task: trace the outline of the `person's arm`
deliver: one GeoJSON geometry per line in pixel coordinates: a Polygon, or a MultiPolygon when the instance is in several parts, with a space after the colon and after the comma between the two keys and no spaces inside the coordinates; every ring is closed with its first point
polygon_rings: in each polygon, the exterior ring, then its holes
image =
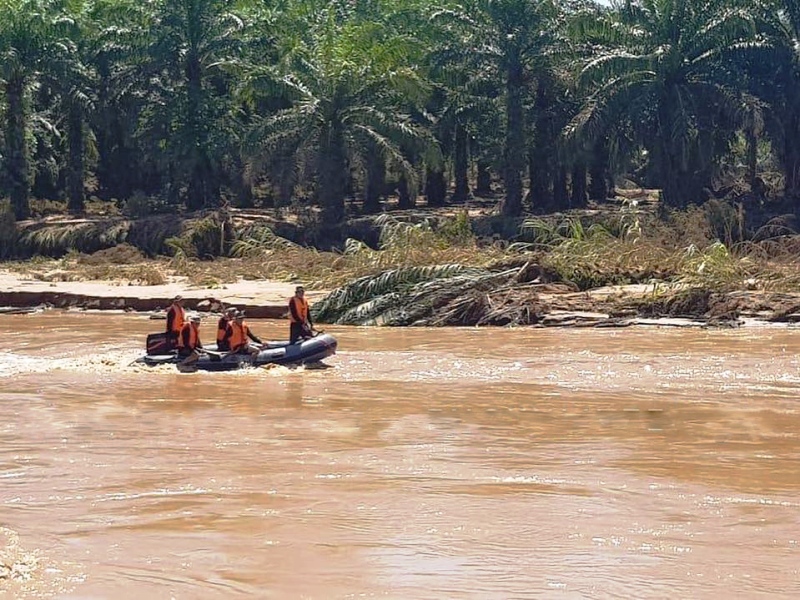
{"type": "Polygon", "coordinates": [[[309,308],[307,312],[307,322],[309,327],[312,328],[313,328],[313,323],[312,321],[310,307],[309,308]]]}
{"type": "Polygon", "coordinates": [[[173,326],[176,314],[176,312],[173,307],[170,307],[167,313],[167,320],[166,331],[170,334],[173,330],[173,326]]]}
{"type": "Polygon", "coordinates": [[[263,344],[263,343],[258,337],[253,334],[251,330],[248,329],[248,337],[252,340],[258,344],[263,344]]]}

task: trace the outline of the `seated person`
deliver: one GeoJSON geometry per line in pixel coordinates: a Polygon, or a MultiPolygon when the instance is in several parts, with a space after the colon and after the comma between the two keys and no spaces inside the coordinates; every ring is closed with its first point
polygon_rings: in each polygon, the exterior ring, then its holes
{"type": "Polygon", "coordinates": [[[178,356],[183,357],[188,357],[196,353],[197,350],[203,348],[199,335],[199,326],[201,319],[199,315],[192,315],[186,323],[184,323],[177,340],[178,356]]]}
{"type": "Polygon", "coordinates": [[[235,353],[244,354],[257,354],[261,349],[263,342],[250,331],[244,321],[245,311],[239,311],[236,315],[234,320],[231,324],[232,329],[232,333],[230,337],[230,350],[235,353]],[[250,344],[250,339],[258,345],[250,344]]]}
{"type": "Polygon", "coordinates": [[[217,347],[219,351],[230,351],[230,338],[233,332],[232,325],[237,311],[235,307],[229,307],[224,312],[218,323],[216,341],[217,339],[217,347]]]}
{"type": "Polygon", "coordinates": [[[168,309],[167,313],[166,330],[167,338],[171,347],[173,348],[177,347],[178,338],[186,320],[185,316],[184,301],[182,295],[177,295],[168,309]]]}

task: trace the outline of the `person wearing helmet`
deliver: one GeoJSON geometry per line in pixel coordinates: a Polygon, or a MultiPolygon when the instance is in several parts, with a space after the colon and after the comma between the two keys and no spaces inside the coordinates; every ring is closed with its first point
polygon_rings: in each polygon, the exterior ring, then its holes
{"type": "Polygon", "coordinates": [[[223,313],[218,322],[217,333],[217,349],[220,351],[230,351],[230,338],[233,332],[232,327],[237,310],[235,307],[228,307],[223,313]]]}
{"type": "Polygon", "coordinates": [[[183,326],[178,337],[177,344],[179,357],[186,358],[193,355],[197,355],[197,351],[203,349],[199,334],[199,326],[201,319],[199,315],[193,314],[183,326]]]}

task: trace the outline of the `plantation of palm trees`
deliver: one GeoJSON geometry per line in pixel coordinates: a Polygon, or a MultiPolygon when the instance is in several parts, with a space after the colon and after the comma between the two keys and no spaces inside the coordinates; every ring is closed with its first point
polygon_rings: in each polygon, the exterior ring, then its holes
{"type": "Polygon", "coordinates": [[[620,310],[681,312],[681,297],[698,298],[706,314],[711,293],[735,314],[729,295],[744,287],[776,294],[795,290],[799,277],[795,220],[800,192],[800,4],[792,0],[615,0],[609,5],[586,0],[275,0],[271,2],[220,0],[0,0],[0,161],[0,253],[12,269],[58,276],[159,280],[160,273],[179,273],[214,286],[236,277],[292,279],[334,290],[316,310],[328,322],[397,324],[510,324],[540,322],[547,299],[545,285],[579,293],[608,285],[643,284],[667,285],[646,307],[619,304],[620,310]],[[100,250],[108,261],[86,258],[100,250]]]}

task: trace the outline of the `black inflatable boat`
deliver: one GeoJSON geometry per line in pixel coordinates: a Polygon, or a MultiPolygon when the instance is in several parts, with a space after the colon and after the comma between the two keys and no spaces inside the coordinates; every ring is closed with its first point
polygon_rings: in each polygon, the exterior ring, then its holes
{"type": "Polygon", "coordinates": [[[150,334],[147,339],[147,355],[136,361],[151,366],[167,364],[175,364],[182,370],[228,371],[244,367],[259,367],[271,364],[285,365],[290,364],[306,364],[317,363],[336,353],[337,341],[332,335],[321,333],[312,338],[292,344],[285,342],[267,342],[257,355],[236,354],[209,349],[199,355],[198,359],[188,364],[169,347],[165,334],[150,334]]]}

